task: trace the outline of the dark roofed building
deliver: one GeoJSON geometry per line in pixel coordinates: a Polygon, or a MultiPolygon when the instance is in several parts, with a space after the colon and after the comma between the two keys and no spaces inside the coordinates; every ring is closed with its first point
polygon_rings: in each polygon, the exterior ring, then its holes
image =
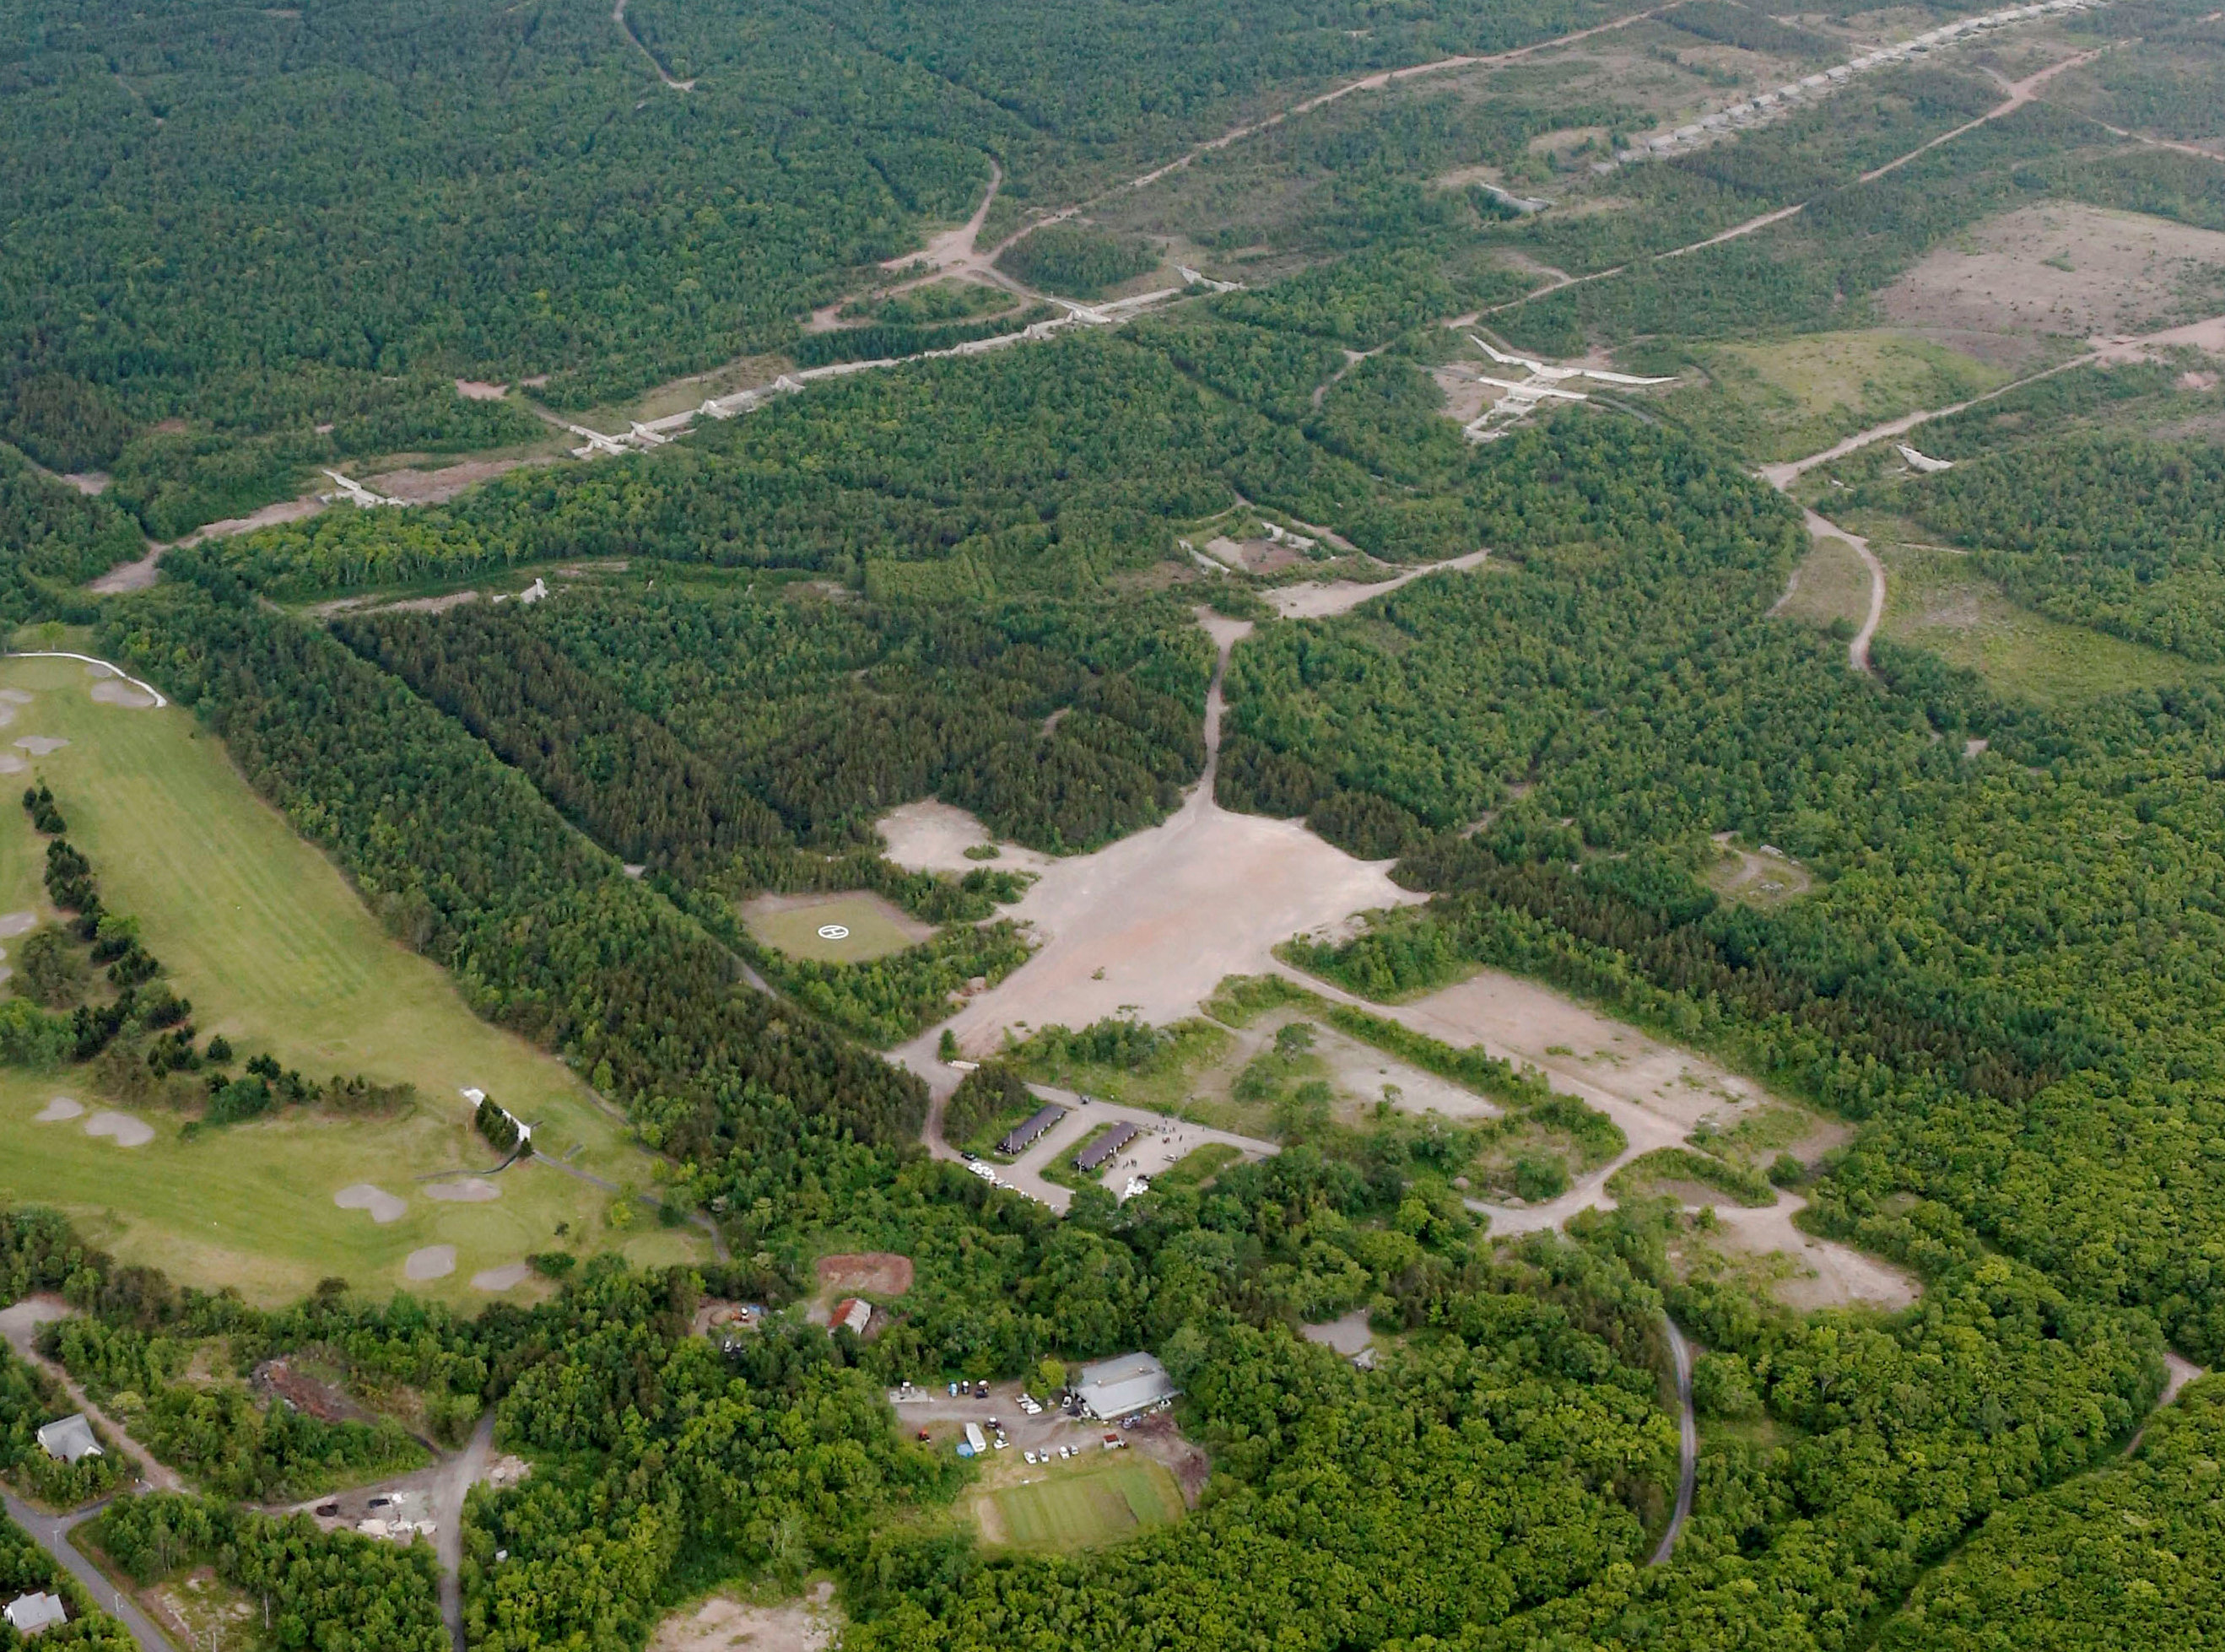
{"type": "Polygon", "coordinates": [[[1087,1173],[1098,1171],[1141,1133],[1141,1128],[1136,1123],[1123,1122],[1075,1157],[1074,1163],[1076,1169],[1087,1173]]]}
{"type": "Polygon", "coordinates": [[[1047,1104],[1002,1138],[997,1149],[999,1152],[1007,1155],[1014,1155],[1023,1152],[1067,1116],[1067,1108],[1055,1104],[1047,1104]]]}

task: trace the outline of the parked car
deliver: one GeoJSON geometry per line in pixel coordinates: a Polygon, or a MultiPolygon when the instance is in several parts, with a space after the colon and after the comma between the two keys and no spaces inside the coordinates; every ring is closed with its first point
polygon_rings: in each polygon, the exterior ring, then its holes
{"type": "Polygon", "coordinates": [[[1030,1465],[1034,1465],[1037,1460],[1037,1454],[1033,1449],[1024,1451],[1024,1458],[1025,1462],[1030,1465]]]}

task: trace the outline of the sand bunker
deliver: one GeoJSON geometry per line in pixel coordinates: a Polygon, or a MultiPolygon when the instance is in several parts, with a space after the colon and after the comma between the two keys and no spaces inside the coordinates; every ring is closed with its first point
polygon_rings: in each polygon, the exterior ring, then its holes
{"type": "Polygon", "coordinates": [[[474,1275],[471,1281],[472,1288],[482,1292],[498,1293],[510,1290],[524,1281],[530,1271],[528,1264],[522,1262],[481,1271],[474,1275]]]}
{"type": "Polygon", "coordinates": [[[369,1211],[376,1225],[388,1225],[398,1219],[407,1212],[407,1201],[371,1184],[358,1182],[333,1194],[333,1203],[341,1209],[369,1211]]]}
{"type": "Polygon", "coordinates": [[[456,1250],[453,1245],[444,1244],[422,1248],[413,1252],[406,1258],[403,1269],[406,1278],[414,1282],[429,1281],[444,1277],[453,1273],[456,1264],[456,1250]]]}
{"type": "Polygon", "coordinates": [[[83,1116],[85,1110],[82,1104],[73,1098],[58,1096],[51,1099],[35,1117],[35,1122],[42,1123],[63,1122],[78,1118],[83,1116]]]}
{"type": "Polygon", "coordinates": [[[16,774],[24,772],[29,766],[24,758],[11,752],[0,752],[0,774],[16,774]]]}
{"type": "Polygon", "coordinates": [[[130,1115],[111,1111],[103,1111],[92,1115],[84,1126],[85,1133],[90,1136],[111,1138],[122,1148],[136,1148],[153,1142],[155,1133],[152,1126],[130,1115]]]}
{"type": "Polygon", "coordinates": [[[90,696],[95,702],[133,708],[151,708],[156,704],[153,697],[124,681],[112,678],[105,678],[90,687],[90,696]]]}
{"type": "Polygon", "coordinates": [[[10,702],[0,701],[0,728],[12,724],[18,713],[19,707],[10,702]]]}
{"type": "Polygon", "coordinates": [[[35,696],[29,691],[13,688],[0,689],[0,702],[18,706],[32,704],[35,696]]]}
{"type": "Polygon", "coordinates": [[[432,1182],[424,1185],[422,1190],[426,1197],[437,1202],[477,1203],[495,1201],[501,1197],[501,1189],[494,1183],[482,1177],[473,1176],[453,1180],[432,1182]]]}
{"type": "Polygon", "coordinates": [[[0,915],[0,939],[5,939],[26,933],[36,927],[38,921],[36,912],[29,910],[20,910],[0,915]]]}
{"type": "Polygon", "coordinates": [[[70,743],[67,739],[55,737],[26,736],[18,738],[14,744],[35,756],[45,756],[67,747],[70,743]]]}

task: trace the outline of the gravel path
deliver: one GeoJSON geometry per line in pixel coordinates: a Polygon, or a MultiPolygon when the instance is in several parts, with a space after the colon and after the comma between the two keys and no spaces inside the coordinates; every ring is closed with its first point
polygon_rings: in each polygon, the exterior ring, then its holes
{"type": "Polygon", "coordinates": [[[1664,1316],[1664,1320],[1672,1357],[1680,1410],[1680,1460],[1678,1492],[1671,1520],[1650,1563],[1658,1567],[1670,1561],[1681,1529],[1690,1512],[1695,1491],[1698,1440],[1692,1397],[1691,1356],[1688,1342],[1674,1322],[1664,1316]]]}

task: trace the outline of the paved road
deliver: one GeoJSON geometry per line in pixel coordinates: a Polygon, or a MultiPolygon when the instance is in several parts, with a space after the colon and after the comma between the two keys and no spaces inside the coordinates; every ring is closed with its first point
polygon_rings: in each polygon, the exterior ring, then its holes
{"type": "Polygon", "coordinates": [[[1678,1491],[1672,1518],[1650,1563],[1657,1567],[1669,1562],[1683,1526],[1690,1513],[1696,1484],[1697,1435],[1692,1398],[1691,1359],[1689,1346],[1677,1326],[1664,1317],[1675,1369],[1680,1409],[1680,1465],[1678,1491]]]}
{"type": "Polygon", "coordinates": [[[106,1500],[67,1516],[52,1516],[41,1514],[10,1494],[0,1493],[8,1517],[22,1529],[79,1582],[100,1609],[118,1619],[126,1626],[144,1652],[177,1652],[173,1644],[127,1595],[123,1595],[68,1540],[68,1534],[106,1508],[106,1500]]]}

